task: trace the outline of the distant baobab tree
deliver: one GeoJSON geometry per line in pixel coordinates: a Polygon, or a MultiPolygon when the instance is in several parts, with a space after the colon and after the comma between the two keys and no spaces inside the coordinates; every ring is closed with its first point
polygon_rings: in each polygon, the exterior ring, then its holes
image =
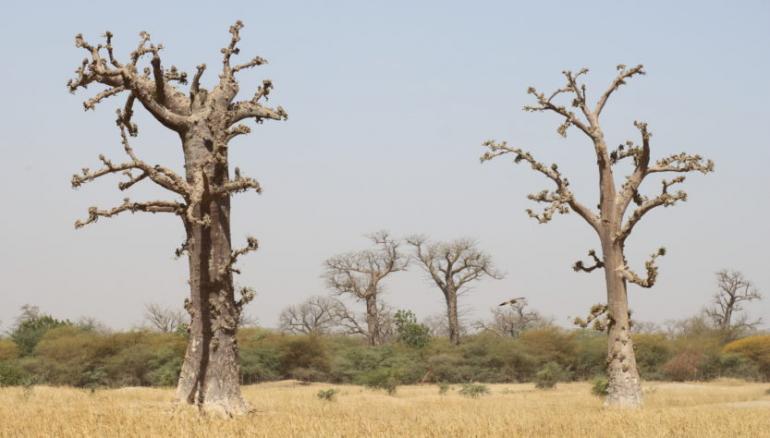
{"type": "Polygon", "coordinates": [[[742,273],[737,271],[722,270],[716,273],[718,290],[713,297],[713,306],[706,309],[706,314],[716,327],[726,332],[738,330],[752,330],[761,324],[761,318],[750,322],[748,315],[742,313],[744,303],[762,299],[762,295],[751,282],[742,273]]]}
{"type": "Polygon", "coordinates": [[[156,303],[151,303],[146,305],[145,306],[145,321],[153,328],[164,333],[173,333],[185,327],[186,321],[183,311],[166,308],[156,303]]]}
{"type": "Polygon", "coordinates": [[[89,208],[87,219],[75,223],[77,228],[126,212],[170,213],[179,217],[184,225],[187,238],[176,254],[188,253],[191,292],[185,306],[191,316],[190,336],[176,394],[181,401],[230,414],[239,414],[248,411],[239,389],[239,360],[235,334],[243,308],[253,297],[253,291],[244,287],[240,299],[235,299],[233,275],[238,257],[258,248],[256,239],[250,238],[245,248],[233,250],[231,246],[230,223],[230,196],[250,189],[260,193],[260,186],[256,180],[242,176],[237,166],[231,179],[228,158],[230,140],[250,132],[250,128],[240,122],[250,119],[260,123],[267,119],[282,120],[288,118],[281,106],[273,109],[263,105],[273,87],[271,81],[265,80],[252,97],[236,102],[239,86],[236,76],[241,71],[264,64],[264,59],[256,57],[242,64],[231,66],[231,56],[239,53],[238,43],[243,24],[239,21],[230,27],[231,40],[223,50],[222,66],[217,84],[209,90],[200,82],[207,65],[198,65],[187,93],[181,87],[189,77],[174,66],[166,69],[161,62],[160,53],[164,46],[152,44],[149,33],[141,32],[138,46],[125,61],[118,61],[112,46],[113,34],[107,30],[104,42],[96,45],[89,43],[80,34],[75,37],[75,45],[88,53],[67,85],[71,92],[97,84],[105,85],[105,89],[84,102],[85,110],[92,109],[105,99],[122,94],[127,95],[123,108],[117,111],[117,120],[127,161],[118,164],[100,155],[102,167],[96,170],[85,169],[71,179],[74,188],[108,174],[121,174],[127,178],[117,186],[123,191],[146,179],[168,191],[178,199],[173,200],[133,201],[126,198],[122,204],[109,209],[89,208]],[[132,118],[137,102],[161,124],[179,135],[184,159],[184,177],[167,167],[150,164],[140,159],[129,144],[127,135],[136,136],[138,129],[132,118]],[[149,66],[142,68],[139,64],[149,55],[149,66]]]}
{"type": "Polygon", "coordinates": [[[345,305],[335,298],[323,296],[312,296],[299,304],[286,307],[279,315],[279,326],[282,331],[292,333],[311,334],[318,335],[330,333],[337,325],[338,316],[345,305]]]}
{"type": "Polygon", "coordinates": [[[679,153],[651,162],[650,143],[651,134],[646,123],[633,122],[640,134],[641,144],[628,141],[611,151],[600,125],[600,116],[611,95],[631,78],[645,73],[642,65],[631,68],[619,64],[618,74],[593,107],[589,104],[585,85],[579,79],[589,71],[583,68],[576,74],[565,70],[566,85],[547,96],[531,87],[527,91],[536,98],[536,105],[524,106],[526,111],[555,113],[564,119],[556,131],[565,138],[569,127],[575,127],[588,137],[593,146],[599,173],[599,200],[597,212],[577,200],[570,187],[570,183],[555,163],[549,166],[538,161],[528,152],[503,142],[487,141],[483,146],[488,149],[481,157],[482,163],[505,154],[513,155],[515,163],[526,162],[536,171],[553,181],[555,188],[528,195],[529,200],[545,204],[544,210],[540,214],[527,209],[528,214],[540,223],[548,223],[556,213],[575,212],[595,230],[600,240],[602,252],[601,257],[591,250],[592,263],[588,266],[579,261],[572,267],[576,271],[590,272],[604,267],[607,292],[606,316],[608,321],[608,366],[609,388],[605,403],[609,406],[636,407],[642,404],[640,380],[629,330],[629,309],[627,297],[627,281],[648,289],[654,285],[658,272],[655,260],[666,253],[663,248],[656,250],[645,264],[646,277],[641,277],[629,268],[624,254],[625,242],[641,219],[652,210],[661,206],[668,207],[688,198],[684,191],[673,191],[672,187],[685,181],[684,175],[662,180],[660,193],[652,197],[643,196],[639,191],[642,182],[650,175],[675,173],[680,174],[696,171],[706,174],[713,171],[714,163],[697,155],[679,153]],[[614,166],[627,159],[633,162],[633,171],[620,186],[616,186],[614,166]],[[569,95],[570,101],[569,107],[556,103],[555,99],[562,95],[569,95]],[[636,208],[629,212],[630,203],[635,203],[636,208]]]}
{"type": "MultiPolygon", "coordinates": [[[[389,233],[383,231],[366,236],[375,244],[375,249],[346,253],[329,258],[325,263],[325,271],[324,275],[328,287],[335,293],[339,295],[350,295],[356,300],[364,302],[366,307],[366,326],[367,338],[370,345],[378,345],[382,343],[381,311],[383,306],[378,305],[378,298],[382,290],[382,281],[392,273],[405,270],[408,264],[408,258],[399,251],[400,242],[390,237],[389,233]]],[[[343,318],[348,323],[358,326],[355,317],[345,312],[348,315],[343,318]]]]}
{"type": "Polygon", "coordinates": [[[406,241],[415,248],[415,255],[417,260],[443,294],[447,308],[447,317],[450,342],[455,345],[460,344],[460,327],[458,315],[458,296],[467,291],[470,283],[488,277],[499,280],[503,276],[495,270],[489,255],[481,251],[473,240],[467,239],[460,239],[449,242],[430,242],[423,236],[412,236],[406,241]]]}

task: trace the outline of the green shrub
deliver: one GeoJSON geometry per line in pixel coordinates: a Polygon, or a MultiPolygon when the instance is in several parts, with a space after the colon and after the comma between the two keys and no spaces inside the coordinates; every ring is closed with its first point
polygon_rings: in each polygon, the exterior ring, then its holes
{"type": "Polygon", "coordinates": [[[439,395],[446,395],[447,393],[451,388],[451,386],[447,383],[440,383],[438,384],[439,388],[439,395]]]}
{"type": "Polygon", "coordinates": [[[593,395],[600,396],[607,396],[608,392],[609,383],[607,377],[600,376],[593,379],[591,391],[593,395]]]}
{"type": "Polygon", "coordinates": [[[393,395],[396,393],[399,382],[399,377],[396,371],[392,369],[376,369],[361,375],[359,378],[359,383],[371,388],[385,390],[389,395],[393,395]]]}
{"type": "Polygon", "coordinates": [[[534,379],[536,387],[540,389],[550,389],[555,387],[558,382],[564,380],[565,372],[559,364],[555,362],[549,362],[540,369],[535,375],[535,379],[534,379]]]}
{"type": "Polygon", "coordinates": [[[18,320],[17,324],[11,332],[10,337],[17,346],[21,356],[31,355],[39,342],[48,331],[57,327],[72,326],[72,322],[65,320],[59,320],[54,318],[50,315],[40,313],[37,307],[31,306],[23,306],[21,315],[18,320]]]}
{"type": "Polygon", "coordinates": [[[7,386],[18,386],[23,384],[31,379],[31,376],[20,367],[11,362],[0,362],[0,387],[7,386]]]}
{"type": "Polygon", "coordinates": [[[5,361],[9,361],[18,358],[19,354],[19,350],[15,342],[7,339],[0,339],[0,362],[5,361]]]}
{"type": "Polygon", "coordinates": [[[331,388],[326,390],[321,390],[317,393],[317,397],[321,400],[330,401],[334,401],[336,396],[338,392],[335,388],[331,388]]]}
{"type": "Polygon", "coordinates": [[[418,323],[413,312],[409,310],[400,310],[395,313],[394,317],[397,333],[397,337],[398,341],[413,348],[424,348],[430,341],[430,330],[427,326],[418,323]]]}
{"type": "Polygon", "coordinates": [[[483,395],[487,395],[490,391],[486,385],[473,383],[462,384],[462,388],[457,392],[463,396],[473,398],[477,398],[483,395]]]}

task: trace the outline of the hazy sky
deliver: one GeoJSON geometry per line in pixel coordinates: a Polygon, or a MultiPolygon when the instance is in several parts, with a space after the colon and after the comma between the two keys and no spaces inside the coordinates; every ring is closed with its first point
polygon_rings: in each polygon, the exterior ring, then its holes
{"type": "MultiPolygon", "coordinates": [[[[328,294],[321,279],[322,260],[337,253],[366,247],[365,233],[386,228],[397,236],[423,232],[437,239],[474,237],[507,275],[504,280],[483,282],[461,300],[471,320],[486,316],[490,307],[511,296],[526,295],[532,306],[562,323],[604,300],[603,274],[575,274],[569,266],[599,242],[588,225],[573,213],[541,226],[526,216],[527,194],[551,187],[548,180],[504,158],[480,166],[481,142],[494,137],[528,149],[545,162],[558,162],[584,203],[595,206],[597,180],[591,146],[574,128],[566,140],[556,134],[557,116],[522,112],[530,84],[548,92],[562,84],[561,70],[589,67],[589,96],[596,97],[614,76],[616,64],[644,64],[648,73],[620,90],[606,109],[603,126],[611,145],[638,138],[631,122],[641,119],[651,124],[653,159],[681,151],[701,154],[716,161],[716,173],[687,177],[688,202],[649,213],[630,240],[627,251],[632,268],[642,273],[644,258],[662,244],[670,251],[660,262],[660,280],[652,290],[630,286],[631,305],[638,320],[661,322],[695,314],[715,292],[714,272],[725,267],[740,270],[770,296],[769,244],[770,86],[770,2],[726,2],[612,1],[600,2],[405,2],[391,1],[308,2],[168,2],[4,2],[0,17],[3,99],[0,109],[0,198],[0,330],[9,328],[20,306],[29,302],[63,319],[90,315],[116,328],[139,325],[146,302],[180,307],[186,292],[186,259],[174,260],[173,251],[184,238],[180,220],[169,215],[126,215],[75,231],[73,224],[92,205],[113,206],[125,196],[108,177],[73,192],[68,180],[84,166],[97,168],[99,152],[117,161],[123,158],[113,114],[123,99],[108,100],[87,113],[81,105],[98,87],[70,95],[64,85],[85,54],[72,43],[78,32],[94,43],[105,30],[113,31],[118,55],[125,58],[144,29],[165,46],[163,62],[189,72],[201,61],[210,65],[203,83],[213,84],[230,23],[243,19],[241,60],[260,54],[271,63],[241,77],[242,94],[249,96],[264,77],[276,84],[270,102],[289,111],[288,122],[267,122],[232,144],[232,162],[262,183],[264,194],[240,194],[233,202],[233,241],[239,247],[249,233],[259,238],[262,249],[242,260],[239,282],[259,291],[249,310],[265,326],[275,326],[280,309],[314,294],[328,294]]],[[[442,297],[416,266],[389,279],[384,299],[395,308],[411,308],[421,317],[443,312],[442,297]]],[[[182,156],[178,138],[139,110],[136,118],[141,131],[133,146],[143,159],[179,168],[182,156]]],[[[770,298],[751,307],[754,315],[770,319],[770,298]]],[[[161,193],[147,186],[132,193],[132,199],[153,199],[161,193]]],[[[658,181],[645,184],[648,195],[659,191],[658,181]]]]}

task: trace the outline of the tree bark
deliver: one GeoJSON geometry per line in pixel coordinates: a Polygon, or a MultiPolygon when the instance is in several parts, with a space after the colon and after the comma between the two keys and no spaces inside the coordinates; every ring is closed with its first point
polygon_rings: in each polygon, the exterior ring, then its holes
{"type": "Polygon", "coordinates": [[[460,345],[460,335],[457,304],[457,295],[456,291],[449,289],[444,292],[447,306],[447,311],[449,334],[450,343],[454,345],[460,345]]]}
{"type": "Polygon", "coordinates": [[[381,343],[379,322],[379,317],[377,305],[377,298],[376,294],[371,294],[365,298],[366,302],[366,316],[368,335],[368,343],[372,346],[378,345],[381,343]]]}
{"type": "Polygon", "coordinates": [[[624,267],[623,247],[613,242],[603,243],[603,247],[607,293],[608,313],[608,354],[607,358],[608,394],[605,400],[605,406],[618,407],[641,407],[642,400],[641,382],[636,363],[632,340],[630,334],[629,315],[626,282],[617,269],[624,267]]]}
{"type": "Polygon", "coordinates": [[[214,137],[203,127],[183,136],[187,182],[193,185],[201,168],[204,176],[202,200],[193,213],[196,218],[202,219],[208,214],[209,224],[198,223],[185,219],[187,234],[190,280],[190,298],[187,306],[191,316],[189,339],[177,389],[177,396],[180,401],[197,405],[206,410],[218,411],[230,415],[245,413],[248,409],[240,393],[239,380],[240,371],[236,335],[239,310],[235,300],[232,274],[231,270],[230,201],[227,195],[212,195],[209,186],[220,186],[228,180],[226,149],[219,148],[220,154],[225,154],[219,161],[210,159],[215,148],[214,137]]]}

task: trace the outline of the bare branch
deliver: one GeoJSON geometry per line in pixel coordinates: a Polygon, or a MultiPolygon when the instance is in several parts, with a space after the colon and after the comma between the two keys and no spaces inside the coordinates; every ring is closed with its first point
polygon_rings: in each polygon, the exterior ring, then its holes
{"type": "Polygon", "coordinates": [[[562,176],[556,164],[547,166],[537,161],[530,153],[518,148],[508,146],[507,142],[498,143],[490,140],[482,144],[488,149],[481,157],[481,163],[509,153],[515,155],[514,162],[518,164],[522,161],[528,162],[534,170],[546,176],[556,184],[556,192],[545,191],[532,195],[528,195],[529,199],[539,202],[551,203],[542,214],[535,214],[528,209],[527,213],[532,217],[536,218],[539,223],[545,223],[551,220],[554,214],[569,212],[566,208],[568,206],[590,224],[594,229],[599,230],[599,220],[598,216],[576,200],[569,187],[569,180],[562,176]]]}
{"type": "Polygon", "coordinates": [[[582,261],[578,260],[573,266],[573,271],[577,272],[581,271],[589,273],[596,269],[605,267],[602,261],[596,254],[595,250],[592,249],[588,251],[588,255],[594,260],[594,264],[590,266],[586,267],[582,261]]]}
{"type": "Polygon", "coordinates": [[[240,274],[240,271],[233,266],[237,263],[239,257],[254,251],[258,250],[258,241],[255,237],[249,236],[247,238],[247,244],[245,247],[233,250],[231,253],[230,258],[228,262],[221,270],[220,275],[224,275],[228,271],[233,273],[240,274]]]}
{"type": "Polygon", "coordinates": [[[96,207],[89,208],[88,213],[88,218],[83,221],[79,220],[75,222],[75,228],[79,228],[97,221],[99,217],[103,217],[108,218],[119,214],[128,211],[132,213],[138,212],[161,213],[173,213],[179,215],[183,214],[185,207],[183,204],[171,201],[160,201],[132,202],[127,198],[125,198],[123,204],[108,210],[101,210],[96,207]]]}
{"type": "Polygon", "coordinates": [[[647,199],[637,194],[636,200],[639,205],[637,209],[633,211],[626,222],[621,228],[616,238],[619,241],[624,241],[630,234],[636,224],[640,221],[643,216],[653,209],[660,206],[668,207],[673,205],[680,201],[687,201],[687,193],[681,190],[674,193],[669,193],[668,190],[672,185],[683,183],[686,176],[679,176],[669,181],[665,180],[661,181],[662,185],[661,194],[653,199],[647,199]]]}
{"type": "Polygon", "coordinates": [[[626,80],[636,75],[642,75],[646,74],[641,64],[628,70],[625,65],[621,64],[617,66],[619,74],[613,81],[597,102],[594,112],[597,118],[601,113],[609,98],[620,86],[624,85],[626,80]]]}
{"type": "Polygon", "coordinates": [[[683,152],[658,160],[655,165],[649,168],[649,173],[670,172],[686,172],[697,171],[706,174],[714,171],[714,162],[711,160],[705,160],[699,155],[690,155],[683,152]]]}
{"type": "Polygon", "coordinates": [[[664,256],[666,252],[665,248],[661,247],[654,253],[650,257],[645,263],[645,267],[647,275],[646,278],[642,278],[632,271],[625,265],[617,269],[623,277],[628,281],[644,288],[650,288],[655,284],[658,273],[658,268],[655,264],[655,260],[660,256],[664,256]]]}

